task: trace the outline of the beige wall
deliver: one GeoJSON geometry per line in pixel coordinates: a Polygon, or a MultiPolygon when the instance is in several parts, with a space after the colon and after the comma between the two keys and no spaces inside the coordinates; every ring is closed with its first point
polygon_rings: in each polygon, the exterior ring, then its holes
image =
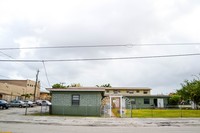
{"type": "Polygon", "coordinates": [[[106,89],[105,94],[106,95],[115,94],[119,94],[124,95],[122,94],[126,95],[124,94],[135,95],[150,95],[150,90],[136,89],[130,89],[126,90],[122,89],[123,90],[117,89],[106,89]]]}
{"type": "Polygon", "coordinates": [[[26,87],[27,81],[28,80],[0,80],[0,83],[15,84],[14,85],[22,86],[26,87]]]}
{"type": "MultiPolygon", "coordinates": [[[[27,80],[27,85],[26,83],[27,87],[27,92],[25,93],[29,94],[32,93],[30,94],[34,94],[35,85],[35,81],[27,80]]],[[[36,93],[36,99],[39,99],[40,95],[40,83],[37,84],[36,93]]]]}
{"type": "MultiPolygon", "coordinates": [[[[24,99],[24,97],[21,97],[21,95],[26,94],[34,94],[34,88],[35,82],[30,80],[14,80],[16,81],[12,80],[0,80],[0,98],[3,99],[7,100],[8,101],[15,99],[24,99]],[[19,83],[16,82],[19,81],[19,83]]],[[[40,95],[40,84],[39,84],[36,89],[36,99],[39,99],[40,95]]],[[[30,100],[33,100],[33,96],[32,97],[31,95],[30,100]]]]}

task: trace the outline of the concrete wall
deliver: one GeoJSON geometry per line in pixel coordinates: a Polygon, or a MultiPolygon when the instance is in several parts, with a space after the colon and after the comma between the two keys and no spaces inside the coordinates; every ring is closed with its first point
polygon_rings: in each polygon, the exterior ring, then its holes
{"type": "Polygon", "coordinates": [[[117,89],[119,90],[112,89],[114,90],[110,89],[108,89],[105,91],[105,95],[116,94],[126,95],[127,94],[135,96],[136,95],[150,95],[150,90],[144,90],[140,89],[136,90],[137,89],[131,90],[123,90],[117,89]],[[146,92],[145,94],[143,93],[146,92]]]}
{"type": "Polygon", "coordinates": [[[100,116],[100,110],[102,95],[101,97],[101,92],[52,92],[52,103],[51,112],[52,114],[63,115],[72,115],[89,116],[100,116]],[[80,105],[72,105],[72,95],[74,94],[79,94],[80,96],[80,105]]]}

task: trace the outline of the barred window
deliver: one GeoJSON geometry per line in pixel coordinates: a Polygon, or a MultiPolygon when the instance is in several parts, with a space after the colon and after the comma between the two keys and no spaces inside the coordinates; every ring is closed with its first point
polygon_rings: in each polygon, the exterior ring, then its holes
{"type": "Polygon", "coordinates": [[[148,92],[146,91],[144,91],[143,94],[148,94],[148,92]]]}
{"type": "Polygon", "coordinates": [[[150,99],[146,98],[144,98],[144,104],[150,104],[150,99]]]}
{"type": "Polygon", "coordinates": [[[121,92],[118,90],[113,90],[114,94],[117,94],[121,92]]]}
{"type": "Polygon", "coordinates": [[[80,103],[80,95],[78,94],[73,94],[72,97],[72,105],[79,105],[80,103]]]}

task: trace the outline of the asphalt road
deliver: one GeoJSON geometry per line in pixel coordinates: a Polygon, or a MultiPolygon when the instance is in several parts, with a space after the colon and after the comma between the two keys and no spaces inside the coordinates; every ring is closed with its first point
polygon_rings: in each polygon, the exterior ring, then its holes
{"type": "Polygon", "coordinates": [[[7,123],[0,123],[0,132],[22,133],[62,133],[66,132],[71,133],[112,133],[199,133],[200,129],[200,127],[155,127],[119,127],[121,126],[115,127],[117,126],[111,127],[107,127],[101,126],[103,127],[85,126],[68,126],[50,125],[31,124],[23,124],[17,123],[13,124],[7,123]]]}
{"type": "MultiPolygon", "coordinates": [[[[113,133],[153,133],[196,133],[200,131],[200,119],[198,118],[140,118],[111,118],[89,117],[80,117],[58,116],[45,116],[41,115],[37,116],[31,115],[29,114],[36,113],[40,113],[42,107],[38,106],[33,108],[28,108],[28,115],[24,116],[25,108],[11,108],[7,110],[0,110],[0,133],[5,133],[3,132],[10,133],[37,133],[35,132],[44,133],[60,133],[64,132],[73,133],[80,133],[78,132],[85,133],[108,133],[106,132],[113,133]]],[[[43,109],[46,110],[46,108],[43,109]]]]}

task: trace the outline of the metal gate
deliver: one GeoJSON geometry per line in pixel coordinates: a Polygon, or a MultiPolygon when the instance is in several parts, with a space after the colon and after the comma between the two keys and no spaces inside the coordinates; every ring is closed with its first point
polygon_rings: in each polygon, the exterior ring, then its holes
{"type": "Polygon", "coordinates": [[[110,104],[110,98],[108,97],[104,97],[101,102],[101,117],[110,117],[110,107],[109,102],[110,104]]]}
{"type": "Polygon", "coordinates": [[[128,118],[126,117],[131,117],[131,102],[129,98],[120,96],[111,96],[103,98],[101,106],[101,116],[104,117],[123,117],[128,118]]]}

